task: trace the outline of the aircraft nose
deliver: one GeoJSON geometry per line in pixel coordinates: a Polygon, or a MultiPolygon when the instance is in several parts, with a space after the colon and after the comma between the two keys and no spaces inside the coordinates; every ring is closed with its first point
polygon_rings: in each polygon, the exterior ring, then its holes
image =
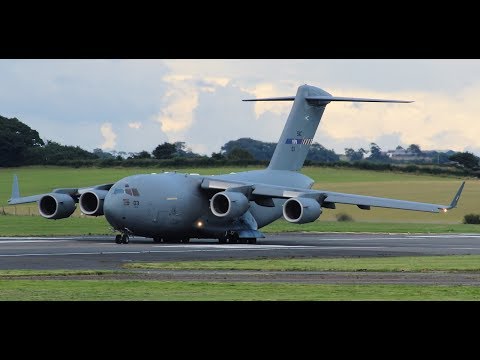
{"type": "Polygon", "coordinates": [[[116,229],[123,228],[123,216],[122,205],[117,199],[110,197],[112,196],[107,196],[104,201],[104,214],[106,219],[112,226],[112,227],[116,229]]]}

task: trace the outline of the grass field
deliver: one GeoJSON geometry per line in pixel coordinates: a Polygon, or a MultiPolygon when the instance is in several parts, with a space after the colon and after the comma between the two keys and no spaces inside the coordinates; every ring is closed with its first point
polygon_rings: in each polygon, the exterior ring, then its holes
{"type": "MultiPolygon", "coordinates": [[[[82,275],[102,275],[110,272],[92,270],[72,271],[59,270],[54,272],[0,271],[0,300],[68,300],[176,300],[180,301],[219,300],[444,300],[480,300],[480,286],[375,285],[335,285],[268,283],[227,283],[126,280],[19,280],[17,276],[82,275]]],[[[125,168],[102,168],[24,167],[0,169],[0,236],[45,235],[73,235],[106,234],[114,235],[104,217],[85,217],[76,211],[75,216],[57,221],[46,220],[39,216],[36,205],[6,206],[10,194],[13,174],[19,174],[21,195],[29,195],[48,192],[57,187],[81,187],[104,183],[114,182],[126,176],[141,173],[161,172],[165,169],[125,168]],[[2,215],[3,213],[14,214],[26,216],[2,215]]],[[[454,232],[467,233],[480,232],[480,225],[461,225],[464,214],[480,212],[480,180],[468,179],[458,208],[444,214],[435,214],[374,208],[370,211],[363,211],[354,206],[339,205],[336,210],[326,209],[318,221],[309,224],[295,225],[280,220],[262,229],[266,232],[301,231],[333,232],[337,231],[396,232],[454,232]],[[350,222],[336,222],[336,215],[340,213],[347,213],[356,221],[350,222]]],[[[305,167],[302,172],[316,181],[314,188],[327,190],[446,204],[450,202],[462,179],[442,176],[426,176],[346,169],[319,168],[305,167]]],[[[173,266],[178,268],[211,269],[293,270],[298,271],[314,270],[331,271],[480,271],[480,256],[432,257],[415,258],[345,259],[307,259],[271,260],[180,263],[162,263],[163,268],[173,266]]],[[[191,172],[203,174],[218,174],[255,169],[255,167],[242,168],[176,169],[181,172],[191,172]]],[[[131,264],[129,265],[155,268],[160,265],[131,264]]]]}
{"type": "MultiPolygon", "coordinates": [[[[480,287],[459,285],[405,285],[397,284],[385,285],[375,284],[353,285],[307,284],[290,283],[214,282],[156,281],[150,280],[113,280],[101,279],[105,275],[119,274],[119,271],[79,270],[2,270],[0,274],[0,300],[7,301],[175,301],[225,301],[233,300],[254,301],[287,300],[304,301],[327,300],[413,300],[417,301],[434,300],[480,300],[480,287]],[[98,277],[98,280],[60,280],[58,276],[71,276],[88,275],[98,277]],[[56,276],[55,280],[45,279],[45,276],[56,276]],[[27,276],[31,279],[16,279],[20,276],[27,276]],[[41,276],[42,280],[35,280],[34,276],[41,276]]],[[[175,262],[129,264],[126,268],[162,269],[227,270],[288,271],[366,271],[407,272],[450,271],[469,272],[480,271],[480,256],[395,257],[362,259],[354,258],[324,259],[280,259],[258,260],[175,262]]]]}
{"type": "Polygon", "coordinates": [[[480,300],[480,287],[473,286],[399,285],[334,285],[312,284],[256,283],[233,283],[156,281],[90,280],[80,280],[76,281],[60,280],[0,280],[0,300],[7,301],[122,301],[227,301],[233,300],[254,301],[303,301],[336,300],[411,300],[419,301],[430,300],[480,300]]]}
{"type": "MultiPolygon", "coordinates": [[[[337,209],[325,209],[319,220],[311,224],[293,225],[280,221],[263,229],[267,232],[290,231],[333,231],[404,232],[425,232],[425,224],[434,232],[480,232],[480,225],[461,226],[464,215],[471,213],[480,213],[480,181],[476,179],[467,179],[465,188],[457,209],[439,214],[377,208],[368,211],[360,210],[355,206],[337,205],[337,209]],[[353,218],[354,222],[336,223],[336,216],[341,213],[346,213],[353,218]]],[[[365,170],[304,167],[301,172],[315,180],[314,188],[336,191],[444,204],[449,204],[462,179],[443,176],[430,176],[365,170]]],[[[172,169],[122,168],[82,168],[44,167],[23,167],[19,168],[5,168],[0,171],[0,215],[4,213],[20,215],[38,215],[36,203],[13,206],[6,206],[10,196],[13,173],[18,175],[22,196],[48,192],[55,188],[76,186],[81,187],[104,183],[114,182],[126,176],[141,173],[172,171],[172,169]]],[[[71,218],[57,221],[52,221],[41,218],[32,219],[37,216],[17,217],[0,216],[0,235],[67,234],[106,234],[110,233],[108,224],[103,217],[89,218],[82,216],[78,209],[71,218]]],[[[206,174],[211,175],[257,169],[259,167],[231,168],[176,169],[181,172],[206,174]]]]}
{"type": "Polygon", "coordinates": [[[394,272],[418,272],[441,271],[480,271],[480,255],[456,255],[452,256],[395,257],[363,258],[333,258],[286,259],[227,260],[209,261],[168,261],[149,263],[142,262],[125,264],[124,267],[130,269],[188,270],[242,270],[265,271],[367,271],[394,272]]]}

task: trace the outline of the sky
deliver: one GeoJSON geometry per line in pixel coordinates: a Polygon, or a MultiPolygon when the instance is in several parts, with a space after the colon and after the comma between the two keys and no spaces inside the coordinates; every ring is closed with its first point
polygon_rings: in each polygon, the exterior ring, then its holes
{"type": "Polygon", "coordinates": [[[295,95],[298,86],[307,84],[319,87],[335,96],[414,100],[411,104],[348,103],[338,102],[328,104],[313,141],[342,155],[346,147],[370,149],[370,143],[376,143],[384,151],[400,146],[419,145],[422,150],[442,150],[469,151],[480,157],[480,60],[468,59],[193,59],[0,59],[0,116],[15,117],[37,131],[43,139],[80,147],[90,151],[98,147],[105,151],[152,152],[156,146],[165,142],[184,141],[191,151],[207,155],[218,151],[228,141],[244,137],[277,143],[291,107],[292,102],[241,102],[245,98],[295,95]]]}

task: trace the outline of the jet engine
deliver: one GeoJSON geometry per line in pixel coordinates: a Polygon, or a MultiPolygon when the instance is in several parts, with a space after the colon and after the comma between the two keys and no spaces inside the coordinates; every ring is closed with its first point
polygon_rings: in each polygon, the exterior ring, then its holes
{"type": "Polygon", "coordinates": [[[233,218],[238,217],[242,215],[248,210],[249,206],[249,201],[246,196],[239,192],[229,192],[226,191],[215,194],[211,199],[211,203],[210,208],[213,214],[219,217],[226,217],[233,218]]]}
{"type": "Polygon", "coordinates": [[[74,199],[70,195],[61,193],[51,193],[41,197],[38,203],[39,211],[42,216],[48,219],[60,219],[69,217],[76,209],[75,203],[74,199]]]}
{"type": "Polygon", "coordinates": [[[322,213],[322,209],[319,203],[315,199],[307,198],[290,198],[284,203],[283,208],[283,215],[286,220],[290,222],[295,223],[301,224],[315,221],[322,213]]]}
{"type": "Polygon", "coordinates": [[[86,215],[93,216],[98,216],[104,214],[103,206],[104,200],[108,192],[109,191],[103,190],[90,190],[85,192],[80,196],[79,201],[80,208],[82,212],[86,215]]]}

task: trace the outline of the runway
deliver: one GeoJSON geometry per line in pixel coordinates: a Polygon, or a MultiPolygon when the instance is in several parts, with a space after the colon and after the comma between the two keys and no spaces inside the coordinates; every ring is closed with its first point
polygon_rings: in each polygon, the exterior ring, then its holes
{"type": "Polygon", "coordinates": [[[259,239],[257,244],[220,244],[213,240],[194,240],[189,244],[156,244],[150,239],[138,237],[131,238],[129,244],[119,245],[114,243],[113,236],[61,237],[0,237],[0,269],[105,269],[120,270],[123,264],[134,261],[208,260],[221,259],[242,259],[296,257],[351,257],[384,256],[412,256],[462,254],[480,254],[480,234],[387,234],[343,233],[285,233],[281,234],[268,234],[265,239],[259,239]]]}

